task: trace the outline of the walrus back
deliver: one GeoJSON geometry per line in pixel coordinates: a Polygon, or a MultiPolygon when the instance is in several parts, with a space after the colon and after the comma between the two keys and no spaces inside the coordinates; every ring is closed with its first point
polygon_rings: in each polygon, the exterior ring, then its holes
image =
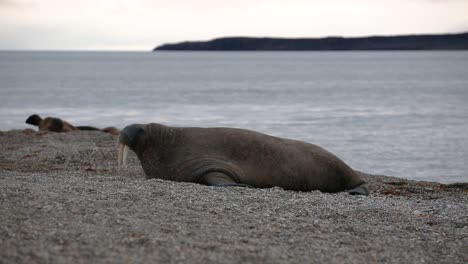
{"type": "Polygon", "coordinates": [[[242,169],[244,175],[240,177],[241,182],[255,187],[264,188],[278,186],[286,189],[303,191],[320,190],[331,192],[336,192],[353,188],[363,183],[355,172],[341,160],[333,154],[318,146],[304,142],[276,137],[253,131],[233,128],[192,128],[185,131],[189,140],[186,145],[191,146],[201,155],[210,155],[227,160],[242,169]]]}

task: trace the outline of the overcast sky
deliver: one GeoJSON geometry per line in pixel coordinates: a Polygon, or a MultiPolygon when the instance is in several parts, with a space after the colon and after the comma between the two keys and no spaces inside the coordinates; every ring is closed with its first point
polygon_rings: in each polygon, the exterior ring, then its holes
{"type": "Polygon", "coordinates": [[[468,31],[468,0],[234,0],[230,1],[216,0],[35,0],[0,0],[0,49],[71,50],[149,50],[160,44],[188,40],[205,40],[225,36],[315,37],[332,36],[355,36],[461,32],[468,31]]]}

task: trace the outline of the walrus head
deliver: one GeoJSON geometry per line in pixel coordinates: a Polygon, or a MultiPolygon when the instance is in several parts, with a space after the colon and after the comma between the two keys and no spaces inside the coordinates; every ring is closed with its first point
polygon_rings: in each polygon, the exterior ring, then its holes
{"type": "Polygon", "coordinates": [[[134,152],[138,153],[139,147],[144,139],[145,129],[145,125],[139,124],[134,124],[126,127],[121,131],[118,140],[119,144],[118,151],[118,160],[119,166],[126,165],[126,162],[129,148],[134,152]]]}
{"type": "Polygon", "coordinates": [[[36,126],[40,126],[39,125],[42,120],[42,119],[39,115],[35,114],[34,114],[30,116],[29,116],[27,120],[25,121],[28,125],[29,124],[36,126]]]}

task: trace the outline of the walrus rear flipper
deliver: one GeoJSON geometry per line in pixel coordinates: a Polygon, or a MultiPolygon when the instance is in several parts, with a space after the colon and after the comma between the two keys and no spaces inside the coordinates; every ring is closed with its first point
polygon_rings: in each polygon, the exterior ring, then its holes
{"type": "Polygon", "coordinates": [[[95,128],[97,127],[87,126],[79,126],[75,127],[79,130],[92,131],[100,131],[114,135],[119,135],[120,131],[120,130],[114,127],[107,127],[103,129],[95,128]]]}
{"type": "Polygon", "coordinates": [[[205,184],[211,186],[225,187],[227,186],[244,187],[248,187],[252,188],[252,186],[246,184],[242,184],[235,182],[232,178],[225,174],[221,172],[210,172],[204,175],[203,175],[200,181],[200,183],[205,184]]]}
{"type": "Polygon", "coordinates": [[[77,126],[76,128],[79,130],[95,131],[101,130],[99,129],[94,127],[88,126],[77,126]]]}
{"type": "Polygon", "coordinates": [[[364,183],[350,190],[348,190],[348,193],[351,195],[363,195],[368,196],[370,192],[366,184],[364,183]]]}

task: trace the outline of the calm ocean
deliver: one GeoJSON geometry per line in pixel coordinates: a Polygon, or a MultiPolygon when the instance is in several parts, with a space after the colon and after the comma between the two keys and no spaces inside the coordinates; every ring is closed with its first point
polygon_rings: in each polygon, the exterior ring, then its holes
{"type": "Polygon", "coordinates": [[[116,126],[121,128],[128,124],[155,122],[179,126],[222,126],[247,128],[282,137],[304,140],[322,146],[339,156],[354,168],[364,172],[448,183],[468,181],[468,52],[418,52],[157,52],[0,52],[0,130],[21,129],[30,127],[23,122],[31,114],[60,117],[75,125],[116,126]]]}

